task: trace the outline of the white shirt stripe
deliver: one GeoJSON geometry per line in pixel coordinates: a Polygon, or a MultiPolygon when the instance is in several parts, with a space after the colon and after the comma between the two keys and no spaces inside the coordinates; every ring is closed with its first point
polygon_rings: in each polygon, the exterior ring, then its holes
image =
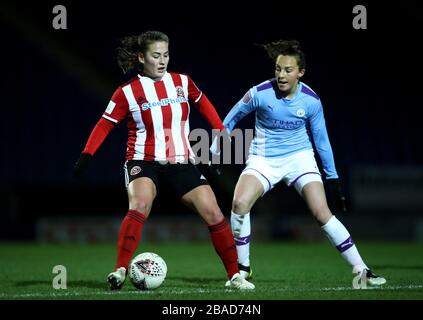
{"type": "Polygon", "coordinates": [[[108,116],[103,114],[102,117],[115,123],[118,123],[118,121],[108,116]]]}
{"type": "Polygon", "coordinates": [[[188,94],[188,77],[185,75],[180,74],[182,85],[183,90],[185,97],[189,98],[187,97],[189,96],[188,94]]]}
{"type": "MultiPolygon", "coordinates": [[[[161,107],[151,107],[150,110],[153,124],[154,128],[155,148],[155,161],[161,161],[166,160],[166,146],[165,135],[163,125],[163,117],[161,107]]],[[[154,81],[146,77],[141,77],[140,80],[142,84],[147,101],[159,101],[159,99],[154,86],[154,81]]],[[[167,72],[163,78],[170,76],[167,72]]]]}
{"type": "Polygon", "coordinates": [[[146,132],[144,123],[141,116],[140,107],[135,98],[132,89],[130,85],[126,86],[122,88],[129,105],[129,109],[136,124],[137,130],[136,135],[134,159],[137,160],[144,160],[144,148],[146,137],[146,132]]]}
{"type": "MultiPolygon", "coordinates": [[[[190,108],[188,108],[188,110],[187,121],[185,122],[184,131],[185,133],[183,139],[185,139],[189,154],[189,158],[194,161],[195,156],[190,144],[189,139],[190,128],[189,123],[189,118],[190,108]]],[[[188,97],[188,77],[185,75],[181,75],[182,85],[185,97],[188,97]]]]}
{"type": "MultiPolygon", "coordinates": [[[[180,103],[175,103],[171,105],[172,119],[171,132],[173,139],[175,150],[176,157],[174,160],[177,162],[182,162],[184,159],[184,153],[183,138],[181,135],[181,127],[180,125],[182,117],[182,108],[180,103]]],[[[174,99],[178,98],[175,85],[171,77],[164,77],[163,81],[167,94],[168,98],[174,99]]]]}
{"type": "Polygon", "coordinates": [[[203,93],[201,92],[199,96],[195,101],[196,104],[201,98],[203,93]]]}

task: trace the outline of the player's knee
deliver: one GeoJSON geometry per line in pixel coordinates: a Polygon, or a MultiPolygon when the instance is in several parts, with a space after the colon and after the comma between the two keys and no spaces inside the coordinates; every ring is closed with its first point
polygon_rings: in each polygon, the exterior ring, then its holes
{"type": "Polygon", "coordinates": [[[225,217],[221,214],[217,214],[219,215],[215,215],[211,217],[207,223],[210,225],[213,225],[221,222],[224,218],[225,217]]]}
{"type": "Polygon", "coordinates": [[[148,216],[151,208],[151,203],[150,203],[147,201],[140,199],[132,199],[130,206],[131,209],[136,210],[142,213],[146,216],[148,216]]]}
{"type": "Polygon", "coordinates": [[[241,214],[249,212],[251,208],[251,200],[244,196],[239,196],[241,197],[236,197],[233,199],[232,206],[232,211],[238,213],[236,214],[241,214]]]}
{"type": "Polygon", "coordinates": [[[217,223],[221,222],[224,217],[221,211],[218,207],[208,208],[207,210],[204,216],[204,217],[206,221],[209,225],[217,224],[217,223]]]}
{"type": "Polygon", "coordinates": [[[324,205],[320,206],[313,208],[312,213],[313,215],[320,224],[322,224],[322,225],[327,223],[332,215],[328,207],[324,205]]]}

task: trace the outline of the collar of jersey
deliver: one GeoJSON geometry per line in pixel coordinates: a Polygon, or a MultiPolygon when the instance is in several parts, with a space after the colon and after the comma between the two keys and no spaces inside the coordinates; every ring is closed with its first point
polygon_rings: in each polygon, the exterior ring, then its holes
{"type": "Polygon", "coordinates": [[[146,79],[147,81],[156,82],[162,81],[168,74],[168,73],[166,70],[165,73],[161,79],[159,80],[154,80],[149,77],[141,75],[142,74],[138,74],[138,77],[141,79],[146,79]]]}
{"type": "Polygon", "coordinates": [[[300,93],[302,89],[302,85],[301,81],[298,81],[298,85],[297,86],[295,95],[291,98],[289,99],[282,97],[282,99],[286,102],[291,102],[295,100],[297,100],[295,99],[299,96],[299,92],[300,93]]]}

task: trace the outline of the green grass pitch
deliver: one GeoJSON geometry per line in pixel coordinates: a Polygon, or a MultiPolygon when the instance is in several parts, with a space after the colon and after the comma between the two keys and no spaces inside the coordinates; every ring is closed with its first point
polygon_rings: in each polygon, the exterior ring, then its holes
{"type": "Polygon", "coordinates": [[[359,251],[372,269],[387,278],[388,283],[379,289],[354,290],[352,284],[353,276],[348,265],[338,253],[328,242],[316,243],[278,242],[252,243],[251,248],[255,290],[251,292],[241,292],[224,290],[225,271],[210,243],[142,243],[137,253],[148,251],[157,253],[164,258],[168,266],[168,274],[166,280],[159,289],[151,291],[137,291],[128,280],[121,291],[110,291],[105,281],[107,274],[113,270],[116,252],[115,244],[53,245],[22,243],[0,243],[0,300],[31,299],[82,299],[109,300],[113,299],[140,300],[241,300],[355,299],[423,299],[423,244],[411,243],[359,243],[359,251]],[[52,285],[55,274],[52,269],[56,265],[66,266],[67,289],[54,289],[52,285]]]}

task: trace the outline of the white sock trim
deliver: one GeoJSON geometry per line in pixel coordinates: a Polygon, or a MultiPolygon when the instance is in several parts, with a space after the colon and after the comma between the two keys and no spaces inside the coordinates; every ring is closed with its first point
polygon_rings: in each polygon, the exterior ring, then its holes
{"type": "Polygon", "coordinates": [[[232,211],[231,214],[231,228],[234,236],[238,257],[238,262],[245,266],[250,266],[249,253],[250,255],[250,241],[251,231],[250,212],[243,215],[238,214],[232,211]]]}

